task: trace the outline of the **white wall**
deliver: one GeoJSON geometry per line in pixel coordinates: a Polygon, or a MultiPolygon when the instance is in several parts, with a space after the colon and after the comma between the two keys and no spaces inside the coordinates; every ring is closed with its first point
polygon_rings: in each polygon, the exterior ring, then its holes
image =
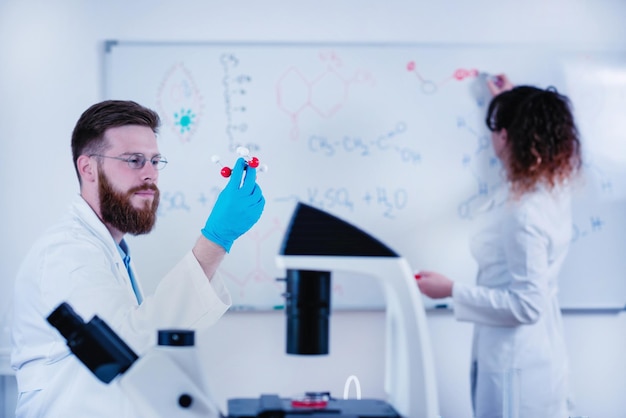
{"type": "MultiPolygon", "coordinates": [[[[137,40],[270,41],[370,41],[446,43],[558,43],[626,47],[626,2],[619,0],[535,0],[522,2],[481,0],[472,1],[328,0],[309,1],[199,0],[111,0],[104,2],[81,0],[0,0],[0,172],[3,194],[0,200],[0,221],[5,241],[0,269],[0,323],[10,304],[10,289],[21,258],[40,231],[59,217],[77,188],[70,155],[69,140],[74,123],[82,111],[101,98],[101,42],[106,39],[137,40]]],[[[284,318],[282,313],[229,313],[214,329],[199,337],[206,350],[206,370],[211,373],[216,398],[224,405],[227,398],[274,392],[288,397],[301,391],[327,389],[341,397],[345,380],[351,373],[360,377],[364,396],[382,398],[384,314],[380,312],[338,312],[333,315],[330,356],[318,358],[291,357],[284,354],[284,318]]],[[[572,386],[578,400],[578,412],[594,417],[613,418],[626,416],[626,357],[626,313],[613,314],[583,313],[565,315],[565,322],[572,363],[572,386]]],[[[442,417],[461,418],[470,416],[468,365],[471,326],[456,322],[449,312],[430,312],[429,321],[437,370],[442,417]]],[[[6,345],[6,330],[0,329],[0,346],[6,345]]]]}

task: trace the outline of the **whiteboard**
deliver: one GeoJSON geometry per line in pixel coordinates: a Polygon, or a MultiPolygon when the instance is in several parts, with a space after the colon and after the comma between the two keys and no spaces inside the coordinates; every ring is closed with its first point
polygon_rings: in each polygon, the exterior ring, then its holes
{"type": "MultiPolygon", "coordinates": [[[[148,236],[128,238],[141,278],[148,292],[193,245],[225,180],[220,174],[221,165],[231,167],[237,157],[236,148],[243,145],[269,169],[257,178],[268,203],[260,221],[235,243],[222,268],[237,309],[277,309],[283,305],[284,273],[276,268],[275,259],[295,204],[300,201],[324,210],[359,227],[407,259],[412,268],[438,270],[453,279],[473,283],[477,267],[468,250],[469,237],[489,214],[483,207],[502,184],[500,164],[492,152],[484,118],[490,96],[484,86],[484,74],[507,73],[514,82],[545,87],[552,85],[572,99],[582,136],[585,155],[585,180],[575,198],[572,250],[563,270],[560,296],[563,308],[602,309],[625,308],[626,298],[626,133],[620,121],[626,114],[626,54],[622,51],[526,46],[324,43],[157,43],[107,41],[104,56],[104,98],[132,99],[157,111],[163,120],[158,146],[170,162],[160,176],[161,202],[156,229],[148,236]],[[212,163],[213,156],[220,157],[220,164],[212,163]]],[[[378,309],[385,306],[378,277],[358,277],[348,271],[333,273],[332,306],[347,309],[378,309]]],[[[424,299],[428,308],[442,302],[424,299]]]]}

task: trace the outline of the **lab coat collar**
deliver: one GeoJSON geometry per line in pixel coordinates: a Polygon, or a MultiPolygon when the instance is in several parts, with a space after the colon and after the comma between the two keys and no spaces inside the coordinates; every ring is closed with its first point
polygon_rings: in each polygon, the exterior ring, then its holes
{"type": "Polygon", "coordinates": [[[79,193],[72,202],[70,210],[71,215],[79,219],[83,224],[91,233],[100,237],[103,241],[108,242],[115,248],[117,248],[117,244],[110,232],[102,221],[79,193]]]}

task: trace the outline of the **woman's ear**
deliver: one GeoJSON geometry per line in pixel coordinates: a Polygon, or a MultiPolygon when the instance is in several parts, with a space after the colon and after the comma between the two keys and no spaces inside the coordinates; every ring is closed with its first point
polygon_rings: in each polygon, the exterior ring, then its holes
{"type": "Polygon", "coordinates": [[[492,143],[493,149],[497,157],[502,160],[505,156],[506,150],[507,149],[508,135],[506,129],[500,129],[502,130],[492,132],[492,143]]]}
{"type": "Polygon", "coordinates": [[[501,139],[503,142],[504,143],[508,142],[508,133],[506,129],[504,128],[503,128],[500,133],[501,133],[501,139]]]}

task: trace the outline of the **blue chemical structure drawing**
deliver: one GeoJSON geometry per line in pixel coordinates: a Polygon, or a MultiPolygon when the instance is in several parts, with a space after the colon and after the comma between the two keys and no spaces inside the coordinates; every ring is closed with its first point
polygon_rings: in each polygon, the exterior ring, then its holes
{"type": "Polygon", "coordinates": [[[463,154],[461,158],[461,165],[464,171],[469,172],[469,176],[475,181],[474,193],[469,196],[459,204],[457,211],[460,219],[473,219],[478,213],[495,208],[503,202],[495,202],[489,200],[494,194],[503,184],[503,180],[501,176],[502,167],[500,162],[497,157],[493,154],[489,134],[485,132],[480,132],[472,127],[467,121],[466,117],[458,116],[456,127],[468,135],[475,144],[472,148],[471,152],[463,154]],[[493,206],[494,202],[497,206],[493,206]]]}
{"type": "Polygon", "coordinates": [[[406,134],[407,130],[407,126],[405,122],[398,122],[394,128],[372,139],[368,139],[357,136],[345,135],[339,139],[331,139],[326,136],[320,135],[310,135],[308,142],[308,147],[310,151],[328,157],[333,157],[339,154],[340,152],[364,157],[369,157],[383,153],[393,153],[397,155],[403,163],[418,164],[422,161],[422,156],[420,152],[410,147],[404,146],[398,143],[406,134]]]}
{"type": "Polygon", "coordinates": [[[157,94],[157,103],[158,111],[164,121],[164,125],[169,126],[173,132],[181,142],[189,142],[196,131],[202,115],[204,106],[203,102],[203,98],[190,71],[181,63],[177,63],[167,71],[159,88],[157,94]]]}
{"type": "Polygon", "coordinates": [[[174,192],[166,191],[162,191],[160,197],[160,201],[159,206],[157,212],[157,216],[166,216],[173,212],[188,212],[192,209],[187,203],[184,193],[178,191],[174,192]]]}
{"type": "Polygon", "coordinates": [[[232,153],[241,145],[254,152],[258,151],[260,147],[258,143],[246,142],[244,138],[249,128],[247,121],[248,103],[248,91],[253,81],[252,76],[244,72],[237,71],[241,61],[236,55],[229,53],[225,53],[220,56],[220,61],[223,71],[222,82],[223,92],[224,108],[226,119],[226,125],[225,130],[228,141],[228,148],[232,153]]]}
{"type": "Polygon", "coordinates": [[[295,66],[288,68],[280,75],[276,84],[277,107],[288,115],[293,125],[290,134],[291,140],[299,139],[299,116],[307,109],[313,111],[320,117],[325,119],[333,117],[347,102],[353,84],[373,84],[373,78],[369,73],[363,70],[357,70],[350,76],[343,75],[341,69],[343,64],[340,58],[333,52],[322,52],[319,57],[322,62],[326,64],[326,68],[312,78],[306,77],[301,69],[295,66]]]}
{"type": "Polygon", "coordinates": [[[583,172],[589,179],[593,179],[600,194],[604,196],[610,196],[613,194],[614,190],[613,180],[610,178],[600,166],[592,161],[585,161],[582,168],[583,172]]]}
{"type": "Polygon", "coordinates": [[[589,216],[588,223],[584,224],[580,224],[574,223],[572,227],[573,229],[571,242],[575,243],[592,235],[599,233],[603,231],[606,225],[606,223],[601,216],[593,215],[594,216],[589,216]]]}
{"type": "Polygon", "coordinates": [[[370,191],[365,193],[362,198],[366,205],[378,205],[383,207],[383,216],[390,219],[395,219],[395,212],[406,208],[408,204],[408,192],[404,189],[400,188],[393,190],[389,190],[383,187],[377,187],[375,194],[370,194],[370,191]]]}
{"type": "Polygon", "coordinates": [[[178,213],[188,213],[194,210],[199,206],[203,208],[211,208],[215,203],[218,196],[222,189],[216,186],[212,186],[207,192],[203,192],[193,193],[197,196],[193,199],[189,199],[187,195],[182,191],[178,190],[173,191],[167,190],[160,191],[160,203],[158,208],[157,215],[165,217],[178,213]]]}
{"type": "Polygon", "coordinates": [[[474,151],[474,155],[478,155],[484,152],[489,152],[491,149],[491,142],[489,137],[489,133],[485,131],[479,132],[475,129],[467,122],[467,118],[458,115],[456,123],[457,128],[464,130],[472,136],[476,141],[476,146],[474,151]]]}
{"type": "Polygon", "coordinates": [[[406,209],[409,204],[409,194],[406,189],[402,188],[390,189],[386,187],[376,187],[375,189],[362,192],[358,197],[354,197],[354,193],[347,187],[330,187],[326,188],[313,186],[306,189],[306,198],[295,194],[275,199],[276,202],[285,202],[302,201],[324,210],[334,209],[338,208],[347,210],[351,212],[360,211],[367,207],[379,210],[382,217],[392,220],[396,218],[397,212],[406,209]]]}

